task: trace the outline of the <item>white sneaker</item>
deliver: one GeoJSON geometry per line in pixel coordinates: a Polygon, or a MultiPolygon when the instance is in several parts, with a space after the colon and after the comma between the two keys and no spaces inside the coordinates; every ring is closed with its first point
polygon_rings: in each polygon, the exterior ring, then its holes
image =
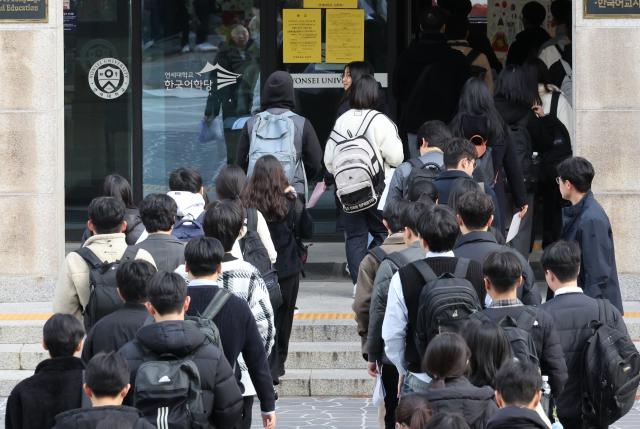
{"type": "Polygon", "coordinates": [[[354,283],[353,288],[352,298],[355,298],[356,294],[356,286],[354,283]]]}
{"type": "Polygon", "coordinates": [[[204,42],[199,44],[195,46],[194,51],[199,52],[203,52],[214,51],[218,50],[218,48],[212,44],[208,42],[204,42]]]}
{"type": "Polygon", "coordinates": [[[192,50],[191,49],[189,45],[185,45],[182,49],[181,52],[184,53],[188,53],[192,50]]]}

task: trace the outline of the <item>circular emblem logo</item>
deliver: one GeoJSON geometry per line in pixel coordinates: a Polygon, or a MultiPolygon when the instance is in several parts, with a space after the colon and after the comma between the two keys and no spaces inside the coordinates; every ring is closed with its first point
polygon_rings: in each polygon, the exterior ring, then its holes
{"type": "Polygon", "coordinates": [[[120,61],[114,58],[104,58],[94,63],[89,72],[88,77],[89,86],[96,95],[104,99],[114,99],[119,97],[126,92],[129,84],[129,73],[127,67],[120,61]]]}

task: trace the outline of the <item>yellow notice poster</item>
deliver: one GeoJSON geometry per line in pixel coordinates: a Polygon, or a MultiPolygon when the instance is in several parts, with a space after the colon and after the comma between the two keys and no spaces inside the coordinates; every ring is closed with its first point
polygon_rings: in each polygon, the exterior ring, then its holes
{"type": "Polygon", "coordinates": [[[328,9],[326,12],[326,62],[343,64],[353,61],[364,61],[364,27],[365,15],[363,9],[328,9]]]}
{"type": "Polygon", "coordinates": [[[283,9],[283,57],[284,63],[319,63],[322,61],[321,56],[321,9],[283,9]]]}
{"type": "Polygon", "coordinates": [[[304,0],[304,7],[307,8],[352,8],[354,9],[358,7],[358,0],[304,0]]]}

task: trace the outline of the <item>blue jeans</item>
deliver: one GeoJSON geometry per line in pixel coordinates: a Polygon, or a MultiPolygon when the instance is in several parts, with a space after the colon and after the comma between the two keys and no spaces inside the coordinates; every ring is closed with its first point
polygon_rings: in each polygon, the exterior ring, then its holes
{"type": "Polygon", "coordinates": [[[383,242],[387,235],[387,231],[382,222],[382,213],[375,208],[377,207],[372,207],[367,210],[355,213],[344,213],[345,245],[347,262],[352,280],[356,284],[359,267],[362,260],[366,255],[369,249],[378,246],[383,242]],[[368,237],[370,233],[373,238],[370,245],[368,243],[368,237]]]}
{"type": "Polygon", "coordinates": [[[401,398],[407,395],[415,393],[422,393],[428,390],[429,384],[420,379],[414,375],[410,372],[407,372],[405,376],[403,384],[400,391],[400,396],[401,398]]]}

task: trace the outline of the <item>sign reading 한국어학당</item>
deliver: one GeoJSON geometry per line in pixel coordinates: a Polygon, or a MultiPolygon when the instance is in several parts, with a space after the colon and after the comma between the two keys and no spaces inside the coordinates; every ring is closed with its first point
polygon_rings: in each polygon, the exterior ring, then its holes
{"type": "Polygon", "coordinates": [[[585,18],[640,18],[640,0],[584,0],[584,14],[585,18]]]}
{"type": "Polygon", "coordinates": [[[48,10],[47,6],[48,0],[0,0],[0,23],[22,23],[26,22],[43,23],[48,22],[48,10]]]}

